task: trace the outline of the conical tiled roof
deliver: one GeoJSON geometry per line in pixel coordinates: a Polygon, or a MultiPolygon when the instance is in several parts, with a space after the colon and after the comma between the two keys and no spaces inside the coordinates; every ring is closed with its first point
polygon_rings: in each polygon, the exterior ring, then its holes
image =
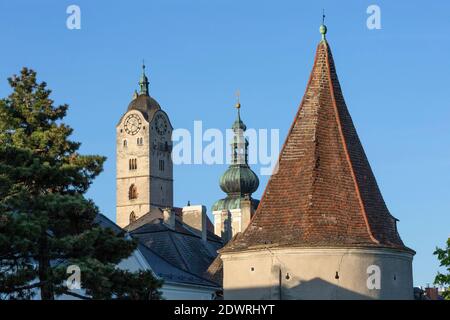
{"type": "Polygon", "coordinates": [[[278,172],[271,176],[259,206],[247,229],[239,236],[225,247],[222,252],[244,250],[263,247],[287,246],[360,247],[388,247],[403,250],[412,250],[405,247],[397,231],[396,224],[397,220],[388,211],[348,111],[342,94],[329,44],[323,39],[318,45],[313,68],[304,96],[279,156],[278,172]]]}

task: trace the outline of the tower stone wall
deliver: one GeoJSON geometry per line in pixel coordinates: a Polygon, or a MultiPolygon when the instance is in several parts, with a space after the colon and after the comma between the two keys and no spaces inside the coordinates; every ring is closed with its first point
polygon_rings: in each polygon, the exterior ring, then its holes
{"type": "Polygon", "coordinates": [[[126,113],[122,117],[116,127],[116,221],[119,226],[123,227],[149,212],[151,207],[167,208],[173,207],[173,165],[171,156],[172,146],[171,136],[172,128],[168,117],[155,100],[148,95],[148,80],[144,72],[140,82],[141,90],[140,94],[135,93],[126,113]]]}

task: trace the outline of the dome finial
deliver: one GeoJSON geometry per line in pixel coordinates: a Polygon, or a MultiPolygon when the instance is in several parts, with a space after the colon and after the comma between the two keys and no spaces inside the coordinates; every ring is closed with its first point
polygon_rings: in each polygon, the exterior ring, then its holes
{"type": "Polygon", "coordinates": [[[238,89],[236,93],[237,101],[237,102],[235,106],[237,109],[240,109],[241,106],[240,101],[240,92],[238,89]]]}
{"type": "Polygon", "coordinates": [[[143,94],[148,95],[148,88],[149,84],[148,79],[145,73],[145,62],[143,59],[142,64],[142,73],[141,78],[139,82],[140,90],[140,94],[143,94]]]}
{"type": "Polygon", "coordinates": [[[324,25],[325,17],[326,17],[325,14],[325,10],[323,9],[322,19],[322,23],[319,29],[320,32],[322,36],[322,41],[326,41],[326,36],[325,36],[327,32],[327,28],[325,24],[324,25]]]}

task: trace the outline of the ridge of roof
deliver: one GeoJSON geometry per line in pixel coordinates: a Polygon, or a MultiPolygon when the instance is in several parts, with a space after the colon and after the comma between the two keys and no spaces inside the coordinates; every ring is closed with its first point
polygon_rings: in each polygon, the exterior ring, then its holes
{"type": "MultiPolygon", "coordinates": [[[[189,229],[181,222],[183,221],[175,220],[176,226],[175,230],[171,229],[164,224],[162,218],[152,214],[152,212],[148,212],[150,213],[145,214],[125,227],[126,230],[129,230],[129,232],[138,233],[145,233],[151,231],[141,230],[150,224],[158,224],[161,226],[161,230],[154,230],[150,232],[173,232],[181,234],[198,238],[202,237],[189,229]]],[[[222,243],[222,239],[209,230],[207,230],[207,240],[213,242],[222,243]]],[[[208,217],[207,221],[210,219],[208,217]]]]}

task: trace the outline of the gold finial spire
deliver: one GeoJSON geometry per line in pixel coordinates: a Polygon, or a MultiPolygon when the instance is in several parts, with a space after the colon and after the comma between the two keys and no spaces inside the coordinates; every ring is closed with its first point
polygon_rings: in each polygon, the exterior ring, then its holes
{"type": "Polygon", "coordinates": [[[325,17],[325,11],[323,8],[322,21],[322,25],[321,23],[320,29],[319,29],[322,36],[322,41],[326,41],[326,36],[325,36],[327,32],[327,28],[325,24],[324,25],[325,17]]]}
{"type": "Polygon", "coordinates": [[[240,92],[238,89],[236,93],[237,101],[237,102],[235,106],[237,109],[240,109],[241,105],[240,104],[240,92]]]}

